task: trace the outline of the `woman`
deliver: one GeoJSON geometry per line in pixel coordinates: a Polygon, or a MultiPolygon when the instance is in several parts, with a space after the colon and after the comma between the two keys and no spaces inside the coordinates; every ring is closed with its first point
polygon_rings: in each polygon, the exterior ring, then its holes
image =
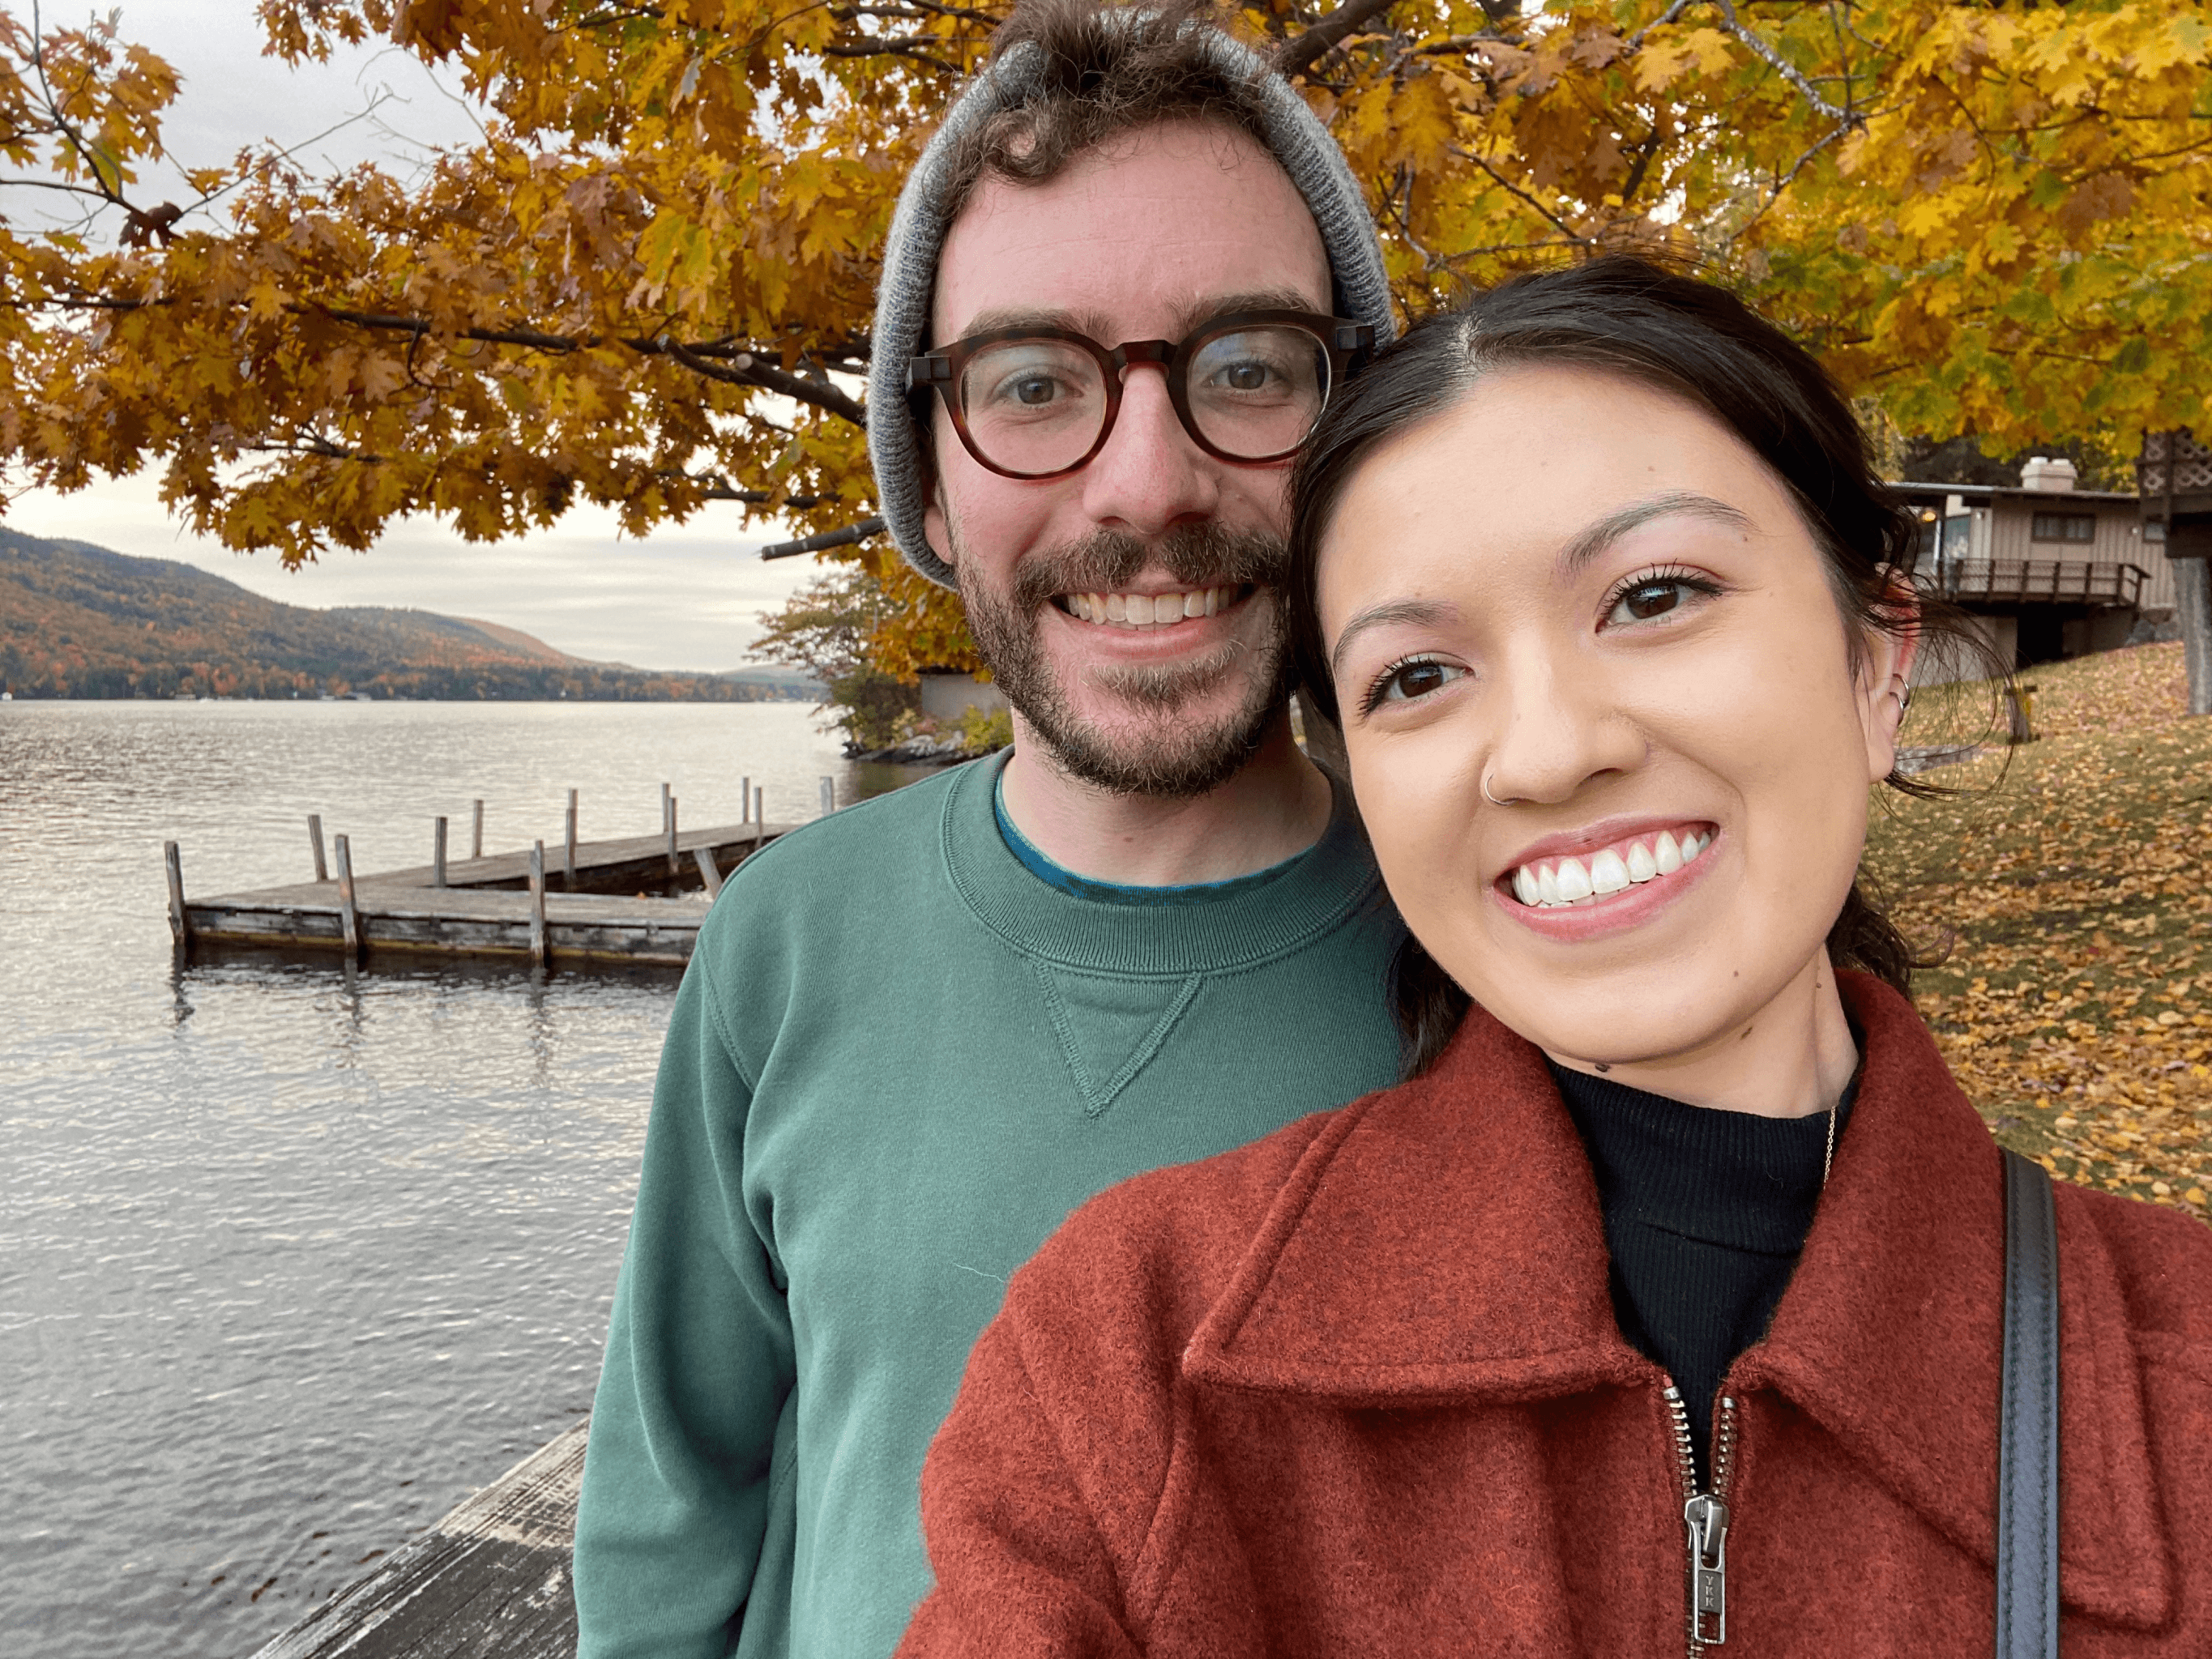
{"type": "MultiPolygon", "coordinates": [[[[910,1656],[1597,1654],[1917,1655],[1990,1652],[2003,1221],[1999,1156],[1905,997],[1910,953],[1855,885],[1871,783],[1890,777],[1917,646],[1938,629],[1903,575],[1908,531],[1873,478],[1847,406],[1810,359],[1720,290],[1627,260],[1515,282],[1413,331],[1328,410],[1298,471],[1292,608],[1311,688],[1334,690],[1357,793],[1389,885],[1419,944],[1399,988],[1419,1076],[1218,1159],[1142,1177],[1088,1205],[1012,1283],[924,1474],[924,1521],[939,1579],[901,1650],[910,1656]]],[[[2212,1653],[2212,1233],[2174,1213],[2061,1188],[2062,1617],[2068,1655],[2212,1653]]]]}

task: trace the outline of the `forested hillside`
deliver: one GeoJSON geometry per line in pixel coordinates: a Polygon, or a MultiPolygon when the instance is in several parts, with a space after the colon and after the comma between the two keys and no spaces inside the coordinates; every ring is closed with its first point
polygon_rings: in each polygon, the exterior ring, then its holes
{"type": "Polygon", "coordinates": [[[41,539],[0,528],[0,690],[21,697],[313,696],[356,694],[430,698],[756,701],[817,695],[801,678],[768,672],[736,678],[653,672],[574,658],[510,627],[416,611],[355,606],[320,611],[263,599],[226,580],[176,562],[128,556],[81,542],[41,539]]]}

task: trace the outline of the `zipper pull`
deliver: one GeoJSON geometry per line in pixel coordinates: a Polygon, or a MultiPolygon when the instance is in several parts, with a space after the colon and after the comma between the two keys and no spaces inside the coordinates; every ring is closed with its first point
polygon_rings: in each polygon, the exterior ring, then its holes
{"type": "Polygon", "coordinates": [[[1725,1544],[1729,1516],[1728,1504],[1717,1496],[1702,1493],[1692,1496],[1685,1504],[1684,1517],[1687,1529],[1693,1639],[1702,1644],[1718,1645],[1725,1644],[1726,1590],[1725,1544]]]}

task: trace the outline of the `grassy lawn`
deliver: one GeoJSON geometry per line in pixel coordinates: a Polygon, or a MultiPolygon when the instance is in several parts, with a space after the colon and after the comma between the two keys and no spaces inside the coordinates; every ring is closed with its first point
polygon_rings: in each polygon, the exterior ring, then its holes
{"type": "MultiPolygon", "coordinates": [[[[2212,1176],[2212,894],[2203,877],[2212,839],[2212,717],[2189,719],[2179,645],[2142,647],[2028,671],[2039,740],[1926,775],[1961,793],[1944,800],[1911,801],[1880,790],[1867,860],[1909,939],[1949,949],[1946,959],[1916,979],[1917,997],[1954,1072],[2003,1143],[2036,1157],[2059,1176],[2206,1215],[2212,1176]]],[[[1933,696],[1915,708],[1907,742],[1937,743],[1962,714],[1933,696]]]]}

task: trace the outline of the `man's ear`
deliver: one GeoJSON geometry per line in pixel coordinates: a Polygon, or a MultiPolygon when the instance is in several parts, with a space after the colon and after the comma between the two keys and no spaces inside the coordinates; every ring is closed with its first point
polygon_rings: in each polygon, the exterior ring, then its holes
{"type": "Polygon", "coordinates": [[[917,462],[927,501],[923,522],[925,536],[932,552],[946,565],[957,569],[944,498],[942,471],[936,464],[934,447],[936,422],[932,419],[919,422],[917,462]]]}
{"type": "Polygon", "coordinates": [[[933,478],[929,485],[928,504],[925,508],[923,522],[925,535],[933,553],[950,568],[957,568],[943,502],[941,488],[933,478]]]}

